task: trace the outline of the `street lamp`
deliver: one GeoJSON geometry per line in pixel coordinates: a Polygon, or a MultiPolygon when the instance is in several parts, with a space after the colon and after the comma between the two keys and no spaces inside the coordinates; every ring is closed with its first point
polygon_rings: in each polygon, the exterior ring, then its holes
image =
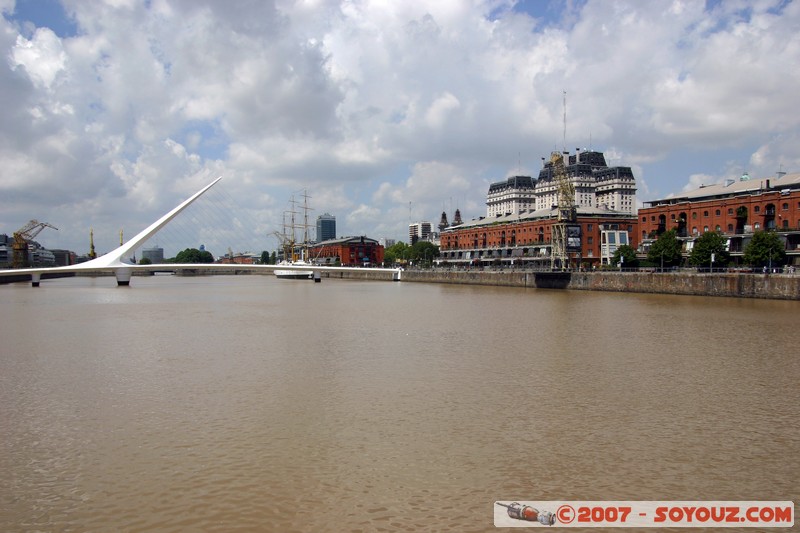
{"type": "Polygon", "coordinates": [[[768,259],[769,265],[769,273],[772,273],[772,257],[773,247],[773,243],[770,243],[768,259]]]}
{"type": "Polygon", "coordinates": [[[711,253],[711,257],[710,272],[713,273],[713,266],[715,259],[715,253],[711,253]]]}
{"type": "Polygon", "coordinates": [[[621,253],[620,255],[620,272],[622,272],[624,261],[624,257],[621,253]]]}

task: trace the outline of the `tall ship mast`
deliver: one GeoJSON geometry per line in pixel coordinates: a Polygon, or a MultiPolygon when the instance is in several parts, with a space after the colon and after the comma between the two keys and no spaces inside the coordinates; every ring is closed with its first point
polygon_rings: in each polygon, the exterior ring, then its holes
{"type": "Polygon", "coordinates": [[[302,210],[303,215],[302,223],[298,223],[297,218],[298,213],[297,208],[298,203],[292,195],[290,202],[291,206],[290,210],[284,212],[283,233],[273,232],[281,240],[283,251],[283,259],[280,264],[285,265],[287,269],[275,269],[275,276],[281,278],[296,278],[308,279],[312,277],[313,273],[307,270],[292,270],[291,265],[308,265],[308,250],[310,243],[308,232],[308,210],[309,212],[308,201],[309,196],[304,189],[302,196],[303,197],[302,210]],[[302,241],[298,242],[297,233],[298,228],[302,228],[302,241]],[[287,228],[286,218],[289,214],[289,223],[287,228]]]}

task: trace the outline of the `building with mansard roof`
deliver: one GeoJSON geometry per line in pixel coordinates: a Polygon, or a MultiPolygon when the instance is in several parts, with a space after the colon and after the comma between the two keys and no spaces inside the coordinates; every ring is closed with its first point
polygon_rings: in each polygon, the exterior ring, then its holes
{"type": "MultiPolygon", "coordinates": [[[[603,152],[589,151],[579,151],[566,157],[566,171],[575,188],[575,204],[577,208],[595,208],[631,214],[636,214],[636,188],[635,181],[631,168],[622,166],[608,167],[603,152]]],[[[535,179],[529,176],[513,176],[490,185],[487,197],[487,218],[492,218],[548,209],[557,204],[557,185],[554,179],[552,162],[546,161],[535,179]]]]}

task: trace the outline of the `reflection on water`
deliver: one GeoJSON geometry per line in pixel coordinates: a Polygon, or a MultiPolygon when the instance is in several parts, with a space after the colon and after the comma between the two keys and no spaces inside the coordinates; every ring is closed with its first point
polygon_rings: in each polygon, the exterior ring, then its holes
{"type": "Polygon", "coordinates": [[[797,413],[800,370],[794,337],[798,302],[788,302],[331,280],[318,284],[259,276],[134,278],[131,289],[116,288],[113,278],[48,280],[37,290],[21,284],[0,287],[2,355],[0,359],[0,472],[0,529],[5,530],[382,530],[491,531],[494,500],[798,500],[800,441],[797,413]]]}

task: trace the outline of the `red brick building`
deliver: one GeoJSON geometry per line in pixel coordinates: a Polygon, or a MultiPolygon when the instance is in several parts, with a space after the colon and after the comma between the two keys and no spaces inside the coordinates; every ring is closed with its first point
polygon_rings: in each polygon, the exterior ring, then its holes
{"type": "Polygon", "coordinates": [[[339,264],[343,266],[381,266],[384,258],[384,247],[375,240],[363,236],[334,239],[318,243],[309,248],[309,256],[312,262],[327,265],[339,264]]]}
{"type": "Polygon", "coordinates": [[[800,258],[800,173],[790,174],[779,173],[778,177],[751,179],[746,175],[739,180],[728,180],[724,183],[701,187],[674,197],[646,202],[645,207],[639,210],[639,238],[645,245],[664,231],[676,229],[679,237],[689,242],[706,231],[719,231],[728,237],[729,249],[733,257],[740,257],[753,232],[763,230],[776,230],[783,239],[791,262],[797,265],[800,258]]]}
{"type": "MultiPolygon", "coordinates": [[[[493,218],[482,218],[447,228],[440,235],[440,261],[455,264],[525,266],[545,268],[550,267],[550,249],[553,225],[556,221],[556,209],[550,209],[493,218]]],[[[575,226],[579,227],[579,246],[570,255],[571,267],[590,267],[606,264],[618,246],[624,244],[637,248],[639,231],[637,215],[594,208],[579,209],[575,226]]]]}

